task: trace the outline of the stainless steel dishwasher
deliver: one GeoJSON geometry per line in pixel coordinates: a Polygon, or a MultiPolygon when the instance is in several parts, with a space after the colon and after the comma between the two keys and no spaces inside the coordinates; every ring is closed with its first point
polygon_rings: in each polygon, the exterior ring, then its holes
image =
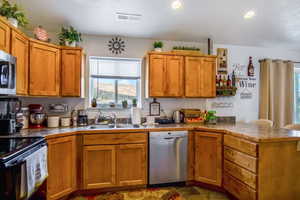
{"type": "Polygon", "coordinates": [[[188,135],[187,131],[171,131],[167,132],[150,132],[149,139],[149,150],[149,185],[162,184],[169,183],[182,182],[187,180],[187,147],[188,135]]]}

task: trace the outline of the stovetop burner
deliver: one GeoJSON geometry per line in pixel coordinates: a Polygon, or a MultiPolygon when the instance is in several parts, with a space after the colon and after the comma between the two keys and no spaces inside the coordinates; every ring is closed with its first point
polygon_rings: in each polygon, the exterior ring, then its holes
{"type": "Polygon", "coordinates": [[[24,152],[34,146],[35,146],[40,143],[45,141],[46,140],[42,137],[1,137],[0,140],[0,162],[4,162],[24,152]]]}

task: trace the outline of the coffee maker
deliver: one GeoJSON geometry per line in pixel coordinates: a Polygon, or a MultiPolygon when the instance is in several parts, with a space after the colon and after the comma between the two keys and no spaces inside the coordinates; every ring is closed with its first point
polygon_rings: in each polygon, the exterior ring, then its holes
{"type": "Polygon", "coordinates": [[[15,133],[19,131],[22,127],[22,123],[18,122],[17,119],[17,112],[18,114],[21,108],[21,102],[18,98],[14,97],[2,97],[1,95],[0,100],[0,135],[7,135],[15,133]]]}
{"type": "Polygon", "coordinates": [[[30,123],[29,127],[32,128],[44,128],[45,126],[43,124],[46,118],[46,114],[44,113],[44,109],[42,105],[38,104],[30,104],[29,106],[28,104],[30,114],[29,119],[30,117],[30,123]]]}
{"type": "Polygon", "coordinates": [[[87,110],[78,110],[78,115],[77,120],[78,126],[87,126],[88,124],[88,117],[86,111],[87,110]]]}

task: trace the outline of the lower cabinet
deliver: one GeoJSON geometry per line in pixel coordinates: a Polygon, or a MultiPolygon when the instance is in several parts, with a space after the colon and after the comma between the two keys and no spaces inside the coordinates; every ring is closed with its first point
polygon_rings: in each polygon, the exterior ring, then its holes
{"type": "Polygon", "coordinates": [[[83,181],[84,189],[88,189],[105,188],[123,186],[143,185],[147,184],[147,143],[141,144],[124,144],[104,145],[84,146],[83,153],[83,181]]]}
{"type": "Polygon", "coordinates": [[[195,166],[194,173],[196,181],[213,185],[221,186],[222,182],[222,134],[218,133],[204,132],[195,132],[194,139],[195,137],[195,160],[194,162],[195,166]]]}
{"type": "Polygon", "coordinates": [[[47,140],[48,144],[48,171],[49,175],[47,181],[47,200],[53,200],[58,199],[71,193],[76,190],[77,183],[76,180],[76,136],[68,136],[66,137],[56,138],[47,140]]]}
{"type": "Polygon", "coordinates": [[[108,187],[113,187],[117,185],[116,176],[116,145],[99,145],[95,146],[85,146],[83,152],[84,150],[83,157],[83,176],[84,188],[87,189],[103,188],[108,187]]]}
{"type": "Polygon", "coordinates": [[[125,145],[119,145],[117,149],[117,175],[118,184],[119,186],[142,185],[147,184],[146,179],[147,181],[147,145],[145,144],[129,144],[125,145]]]}

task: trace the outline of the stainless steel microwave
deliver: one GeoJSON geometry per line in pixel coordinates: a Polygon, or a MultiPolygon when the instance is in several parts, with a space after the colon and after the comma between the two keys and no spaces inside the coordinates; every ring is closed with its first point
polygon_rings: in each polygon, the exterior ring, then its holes
{"type": "Polygon", "coordinates": [[[0,51],[0,95],[15,95],[16,93],[16,58],[13,56],[3,51],[0,51]]]}

